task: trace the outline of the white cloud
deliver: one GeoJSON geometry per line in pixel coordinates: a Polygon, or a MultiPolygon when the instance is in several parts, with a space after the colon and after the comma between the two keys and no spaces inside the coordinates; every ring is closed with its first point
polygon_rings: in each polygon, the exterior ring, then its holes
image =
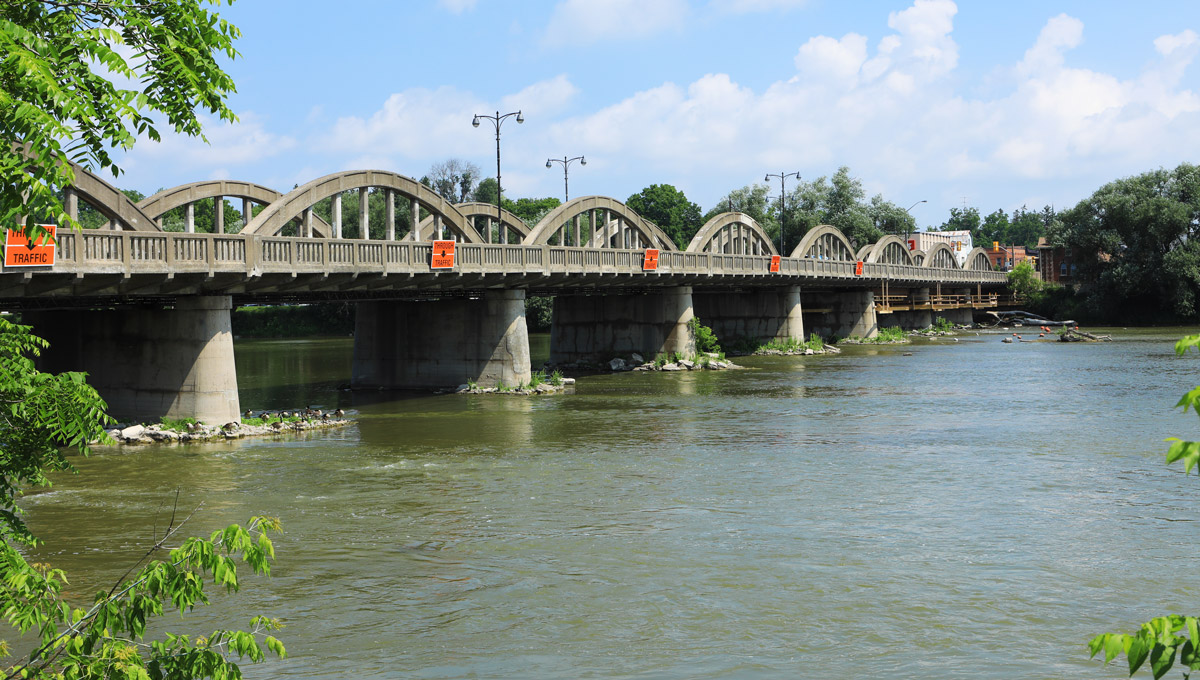
{"type": "Polygon", "coordinates": [[[1083,26],[1082,22],[1065,14],[1061,14],[1048,21],[1041,31],[1034,45],[1026,52],[1022,61],[1018,66],[1018,71],[1023,75],[1060,68],[1064,62],[1064,51],[1077,47],[1083,40],[1083,26]]]}
{"type": "Polygon", "coordinates": [[[688,14],[687,0],[564,0],[555,7],[547,26],[544,41],[547,45],[554,46],[589,44],[605,40],[623,40],[648,36],[667,30],[681,28],[683,18],[688,14]]]}
{"type": "Polygon", "coordinates": [[[504,97],[501,101],[501,107],[505,112],[518,109],[524,112],[525,116],[540,116],[544,119],[561,112],[578,93],[578,89],[568,79],[564,74],[554,78],[533,84],[512,95],[504,97]]]}
{"type": "Polygon", "coordinates": [[[134,186],[148,186],[158,180],[155,176],[147,176],[149,168],[168,167],[171,173],[182,174],[205,172],[214,177],[221,175],[239,178],[239,169],[285,152],[295,147],[295,139],[267,131],[266,121],[252,112],[239,113],[239,122],[231,124],[203,115],[199,116],[208,144],[201,140],[161,128],[161,142],[155,142],[140,136],[137,145],[118,163],[126,170],[130,184],[134,186]]]}
{"type": "Polygon", "coordinates": [[[720,12],[739,14],[795,9],[807,5],[810,0],[712,0],[709,6],[720,12]]]}
{"type": "Polygon", "coordinates": [[[437,4],[444,9],[454,14],[461,14],[469,10],[473,10],[477,4],[477,0],[437,0],[437,4]]]}

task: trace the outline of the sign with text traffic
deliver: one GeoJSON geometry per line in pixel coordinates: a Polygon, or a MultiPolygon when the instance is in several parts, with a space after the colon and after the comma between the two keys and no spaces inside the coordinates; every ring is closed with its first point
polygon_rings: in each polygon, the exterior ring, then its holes
{"type": "Polygon", "coordinates": [[[860,260],[855,262],[855,276],[863,276],[863,269],[864,265],[863,261],[860,260]]]}
{"type": "Polygon", "coordinates": [[[4,263],[5,267],[20,267],[53,266],[55,261],[55,247],[56,225],[38,225],[46,231],[48,235],[43,236],[33,244],[24,233],[8,229],[4,248],[5,254],[4,263]]]}
{"type": "Polygon", "coordinates": [[[455,241],[449,240],[436,240],[432,242],[431,269],[453,269],[455,265],[455,241]]]}
{"type": "Polygon", "coordinates": [[[643,271],[657,271],[659,258],[660,249],[646,248],[643,263],[643,271]]]}
{"type": "Polygon", "coordinates": [[[769,272],[774,273],[778,273],[780,270],[781,260],[781,256],[777,255],[772,255],[769,266],[769,272]]]}

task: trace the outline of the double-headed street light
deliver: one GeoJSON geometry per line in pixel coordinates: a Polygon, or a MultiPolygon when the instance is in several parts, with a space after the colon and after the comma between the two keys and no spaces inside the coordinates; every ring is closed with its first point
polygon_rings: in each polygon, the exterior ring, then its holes
{"type": "Polygon", "coordinates": [[[564,203],[569,201],[568,178],[568,168],[571,162],[578,160],[582,166],[586,166],[586,159],[582,156],[571,158],[564,156],[563,159],[547,159],[546,168],[552,168],[552,163],[561,163],[564,173],[564,203]]]}
{"type": "Polygon", "coordinates": [[[791,173],[767,174],[764,179],[764,182],[769,182],[771,178],[778,177],[781,182],[781,195],[780,200],[781,204],[780,215],[780,256],[786,256],[785,249],[785,241],[784,236],[786,215],[785,210],[786,191],[785,190],[785,179],[789,177],[795,177],[799,182],[800,178],[800,172],[793,172],[791,173]]]}
{"type": "MultiPolygon", "coordinates": [[[[502,115],[497,110],[494,116],[475,114],[472,121],[473,127],[479,127],[481,119],[491,120],[495,126],[497,166],[497,194],[496,198],[497,214],[497,223],[500,231],[501,243],[507,243],[507,233],[503,223],[501,208],[501,199],[500,142],[500,129],[503,122],[510,117],[515,116],[518,124],[524,123],[524,119],[520,110],[502,115]]],[[[490,228],[488,242],[491,242],[490,228]]]]}
{"type": "MultiPolygon", "coordinates": [[[[927,199],[923,199],[916,202],[907,208],[906,209],[906,213],[909,213],[911,217],[911,211],[917,204],[927,203],[927,199]]],[[[910,250],[915,250],[914,246],[907,242],[911,241],[912,231],[908,231],[906,234],[906,245],[908,245],[910,250]]],[[[914,223],[915,226],[915,220],[914,223]]]]}

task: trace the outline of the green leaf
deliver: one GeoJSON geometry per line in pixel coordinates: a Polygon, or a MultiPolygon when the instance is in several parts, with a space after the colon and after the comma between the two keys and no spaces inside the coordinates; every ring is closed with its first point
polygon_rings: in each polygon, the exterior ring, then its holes
{"type": "Polygon", "coordinates": [[[1172,646],[1165,646],[1161,644],[1155,644],[1150,656],[1151,666],[1153,675],[1156,680],[1160,678],[1169,671],[1174,662],[1175,656],[1175,648],[1172,646]]]}
{"type": "Polygon", "coordinates": [[[1131,676],[1138,670],[1144,662],[1149,654],[1153,646],[1153,642],[1143,635],[1140,634],[1131,638],[1129,646],[1126,650],[1125,649],[1129,667],[1129,672],[1131,676]]]}

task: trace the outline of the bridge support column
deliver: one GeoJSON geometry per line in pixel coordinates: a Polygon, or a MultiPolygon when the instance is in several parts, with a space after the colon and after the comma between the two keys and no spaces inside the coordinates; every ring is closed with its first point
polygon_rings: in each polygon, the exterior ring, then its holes
{"type": "Polygon", "coordinates": [[[856,336],[867,338],[877,336],[878,326],[873,293],[868,290],[852,290],[841,292],[823,292],[806,294],[804,308],[809,316],[805,323],[809,330],[827,339],[834,336],[841,338],[856,336]]]}
{"type": "MultiPolygon", "coordinates": [[[[942,316],[952,323],[958,325],[971,325],[974,321],[973,309],[968,306],[955,309],[948,309],[937,312],[935,316],[942,316]]],[[[948,292],[957,296],[961,296],[962,300],[969,300],[973,291],[967,287],[962,289],[956,289],[948,292]]]]}
{"type": "Polygon", "coordinates": [[[108,403],[110,413],[119,419],[156,423],[161,417],[176,418],[193,417],[206,424],[219,425],[239,419],[240,411],[230,320],[231,298],[227,296],[179,297],[173,309],[63,310],[25,313],[22,318],[34,328],[34,332],[50,341],[51,347],[41,358],[42,369],[54,372],[73,370],[88,372],[88,381],[108,403]]]}
{"type": "Polygon", "coordinates": [[[356,388],[421,388],[457,386],[471,380],[484,387],[511,386],[529,382],[531,374],[523,290],[488,291],[481,299],[445,299],[430,301],[386,301],[357,303],[352,384],[356,388]]]}
{"type": "MultiPolygon", "coordinates": [[[[898,326],[904,330],[918,330],[930,327],[933,322],[933,312],[929,309],[914,309],[910,311],[897,311],[884,321],[885,326],[898,326]]],[[[914,288],[909,291],[908,298],[914,306],[919,305],[928,305],[930,301],[930,290],[926,288],[914,288]]]]}
{"type": "Polygon", "coordinates": [[[693,293],[695,315],[700,319],[700,323],[711,328],[723,344],[745,339],[758,343],[764,343],[774,339],[784,340],[791,339],[803,341],[805,333],[802,313],[800,286],[791,286],[780,289],[749,290],[740,292],[693,293]]]}
{"type": "Polygon", "coordinates": [[[648,360],[661,353],[666,354],[677,352],[686,355],[695,354],[695,342],[687,323],[693,318],[692,291],[690,285],[644,294],[577,296],[555,296],[551,337],[551,361],[555,363],[582,361],[605,361],[616,356],[638,353],[648,360]]]}

